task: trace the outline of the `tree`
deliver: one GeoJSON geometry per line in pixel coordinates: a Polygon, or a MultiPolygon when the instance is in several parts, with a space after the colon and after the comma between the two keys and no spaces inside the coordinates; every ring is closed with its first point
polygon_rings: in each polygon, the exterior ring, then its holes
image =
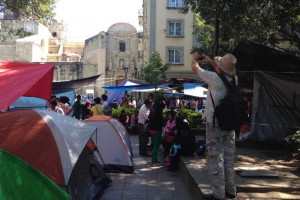
{"type": "Polygon", "coordinates": [[[141,69],[141,75],[144,80],[151,85],[153,85],[155,89],[156,90],[160,82],[166,79],[167,71],[169,68],[169,64],[163,64],[159,53],[157,52],[155,52],[151,55],[149,63],[145,66],[142,66],[141,69]]]}
{"type": "Polygon", "coordinates": [[[8,10],[15,14],[17,16],[21,16],[27,19],[33,20],[37,20],[42,23],[46,25],[49,20],[53,19],[54,15],[54,10],[56,2],[56,0],[0,0],[0,13],[4,13],[8,10]]]}
{"type": "Polygon", "coordinates": [[[199,15],[200,14],[196,14],[195,17],[194,27],[194,31],[193,33],[197,41],[200,41],[199,46],[195,47],[193,47],[192,52],[192,53],[197,52],[200,54],[206,53],[204,54],[208,55],[212,56],[214,53],[213,54],[214,45],[212,41],[214,40],[213,36],[214,32],[214,27],[211,25],[206,25],[199,15]]]}
{"type": "Polygon", "coordinates": [[[220,41],[220,46],[223,51],[231,51],[241,40],[249,40],[274,47],[281,42],[288,42],[292,45],[294,45],[300,49],[300,0],[294,0],[229,0],[185,0],[185,6],[182,10],[183,13],[188,12],[190,8],[194,13],[199,13],[205,24],[215,27],[215,33],[219,33],[219,37],[215,37],[213,43],[216,44],[220,41]]]}

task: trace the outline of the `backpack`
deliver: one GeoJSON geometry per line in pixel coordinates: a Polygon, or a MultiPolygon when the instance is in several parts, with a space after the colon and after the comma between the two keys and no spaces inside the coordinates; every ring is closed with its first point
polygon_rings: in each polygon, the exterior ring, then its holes
{"type": "Polygon", "coordinates": [[[217,118],[219,126],[222,130],[229,131],[235,130],[239,128],[246,119],[247,117],[247,102],[243,94],[237,87],[235,82],[232,84],[229,82],[223,73],[219,74],[218,74],[228,90],[228,92],[224,98],[220,101],[219,105],[215,106],[211,93],[210,93],[215,111],[213,124],[215,125],[215,118],[217,118]]]}

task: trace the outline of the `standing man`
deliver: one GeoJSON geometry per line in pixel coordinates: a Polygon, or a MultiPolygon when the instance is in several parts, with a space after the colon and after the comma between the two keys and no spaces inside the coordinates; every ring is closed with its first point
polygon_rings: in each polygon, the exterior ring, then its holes
{"type": "Polygon", "coordinates": [[[103,110],[104,115],[108,115],[109,117],[111,115],[111,111],[112,111],[111,107],[109,106],[108,97],[106,94],[102,94],[101,97],[102,104],[103,110]]]}
{"type": "Polygon", "coordinates": [[[77,95],[76,98],[76,100],[73,106],[73,108],[74,112],[72,117],[76,117],[74,118],[81,120],[82,108],[81,99],[81,95],[77,95]]]}
{"type": "Polygon", "coordinates": [[[139,154],[143,156],[148,156],[147,148],[148,140],[149,142],[149,137],[148,132],[147,132],[145,123],[148,118],[152,104],[152,100],[148,99],[146,99],[144,103],[139,110],[138,118],[138,122],[139,140],[139,154]]]}
{"type": "Polygon", "coordinates": [[[234,173],[235,151],[235,131],[223,131],[218,125],[217,118],[213,124],[214,118],[214,108],[212,98],[216,107],[219,104],[221,99],[225,97],[227,89],[223,82],[217,73],[224,73],[229,82],[233,81],[237,82],[236,71],[235,66],[238,60],[231,54],[227,54],[222,57],[215,57],[214,60],[205,55],[193,54],[192,67],[193,72],[199,76],[204,82],[208,84],[208,92],[206,106],[204,116],[206,119],[206,134],[207,162],[211,187],[214,193],[205,196],[206,199],[212,199],[216,200],[221,199],[225,199],[225,195],[229,198],[236,198],[236,188],[234,182],[234,173]],[[215,72],[207,71],[201,68],[197,61],[201,60],[209,64],[214,68],[215,72]]]}

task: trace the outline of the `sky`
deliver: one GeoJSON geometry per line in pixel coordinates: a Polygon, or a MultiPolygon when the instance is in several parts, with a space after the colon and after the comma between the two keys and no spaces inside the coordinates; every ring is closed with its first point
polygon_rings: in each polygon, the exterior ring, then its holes
{"type": "Polygon", "coordinates": [[[78,0],[57,0],[56,8],[55,9],[56,16],[55,18],[59,21],[63,20],[67,24],[68,30],[68,41],[83,41],[97,34],[102,31],[106,32],[109,27],[114,24],[120,22],[124,22],[129,23],[135,27],[138,31],[142,29],[138,24],[138,11],[142,9],[142,4],[143,0],[78,0]]]}

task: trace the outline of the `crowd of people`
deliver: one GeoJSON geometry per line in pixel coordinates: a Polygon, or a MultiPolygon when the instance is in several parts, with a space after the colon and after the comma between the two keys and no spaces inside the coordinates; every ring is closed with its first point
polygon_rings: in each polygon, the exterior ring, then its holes
{"type": "MultiPolygon", "coordinates": [[[[199,112],[202,112],[206,122],[206,156],[210,181],[213,193],[205,197],[207,199],[223,199],[227,197],[233,198],[237,195],[234,180],[235,138],[239,131],[234,130],[230,131],[226,131],[220,128],[217,120],[214,114],[215,108],[225,96],[227,92],[226,86],[219,76],[223,75],[231,85],[237,86],[237,79],[235,66],[237,61],[233,54],[227,54],[222,57],[216,57],[212,60],[206,55],[193,54],[192,63],[192,70],[204,82],[208,85],[208,92],[207,99],[188,97],[171,97],[154,99],[152,94],[148,95],[146,100],[139,99],[138,102],[135,97],[129,98],[121,98],[117,106],[125,106],[129,108],[136,108],[135,113],[128,117],[124,109],[122,110],[119,117],[120,122],[131,131],[138,133],[139,141],[139,154],[142,156],[151,156],[151,163],[154,165],[162,163],[158,160],[158,149],[162,146],[167,159],[171,156],[171,164],[168,165],[168,171],[175,171],[179,169],[179,156],[192,156],[196,149],[196,144],[195,137],[192,133],[186,116],[181,113],[178,113],[174,110],[187,109],[199,112]],[[200,60],[210,65],[214,68],[214,72],[202,69],[198,61],[200,60]],[[167,115],[167,119],[163,120],[163,111],[166,107],[171,111],[167,115]]],[[[106,95],[102,95],[101,98],[95,98],[95,104],[90,108],[90,104],[83,107],[79,106],[80,96],[77,96],[77,100],[73,106],[73,116],[79,119],[80,117],[78,113],[90,109],[85,116],[91,116],[97,114],[110,114],[109,106],[106,95]]],[[[61,106],[54,102],[50,102],[50,109],[62,114],[69,112],[69,104],[63,100],[59,100],[61,106]]],[[[248,118],[251,118],[251,98],[248,101],[249,114],[248,118]]]]}

